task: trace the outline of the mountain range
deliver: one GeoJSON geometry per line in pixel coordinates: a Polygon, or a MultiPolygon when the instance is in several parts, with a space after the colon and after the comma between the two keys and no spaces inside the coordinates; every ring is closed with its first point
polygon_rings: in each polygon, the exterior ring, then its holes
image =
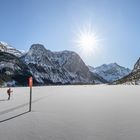
{"type": "MultiPolygon", "coordinates": [[[[90,66],[87,66],[78,54],[74,52],[70,51],[53,52],[47,49],[41,44],[32,44],[28,52],[24,53],[18,50],[4,42],[0,42],[0,85],[7,86],[17,86],[15,85],[22,86],[27,86],[28,84],[28,79],[31,75],[32,76],[34,80],[34,85],[65,84],[104,84],[113,83],[117,84],[126,82],[128,79],[130,80],[131,75],[136,75],[136,73],[138,73],[140,66],[140,60],[136,63],[134,69],[131,71],[130,69],[120,66],[116,63],[106,64],[104,64],[98,67],[94,68],[90,66]]],[[[139,82],[137,81],[135,80],[135,83],[139,82]]]]}
{"type": "Polygon", "coordinates": [[[29,66],[30,71],[34,77],[37,81],[38,82],[43,84],[48,83],[54,84],[52,83],[59,84],[93,84],[95,83],[94,79],[102,80],[103,83],[105,81],[101,79],[100,79],[92,73],[90,72],[88,68],[78,54],[74,52],[69,51],[55,52],[51,52],[51,51],[46,49],[43,45],[39,44],[33,44],[27,53],[20,58],[25,64],[29,66]]]}
{"type": "Polygon", "coordinates": [[[0,72],[1,70],[0,77],[1,77],[0,84],[5,86],[12,85],[23,85],[27,86],[28,84],[28,77],[32,76],[34,80],[34,85],[38,85],[59,84],[90,84],[101,83],[105,83],[108,82],[98,75],[93,73],[89,71],[88,67],[86,65],[77,53],[69,51],[55,52],[50,52],[52,51],[46,49],[43,45],[39,44],[34,44],[32,45],[27,53],[23,54],[18,50],[3,42],[1,42],[0,45],[0,72]]]}
{"type": "Polygon", "coordinates": [[[90,71],[94,73],[96,73],[102,77],[107,81],[110,83],[111,83],[120,79],[127,75],[131,72],[131,70],[127,68],[121,66],[116,63],[112,63],[108,64],[104,64],[98,67],[92,68],[94,67],[89,66],[90,71]]]}

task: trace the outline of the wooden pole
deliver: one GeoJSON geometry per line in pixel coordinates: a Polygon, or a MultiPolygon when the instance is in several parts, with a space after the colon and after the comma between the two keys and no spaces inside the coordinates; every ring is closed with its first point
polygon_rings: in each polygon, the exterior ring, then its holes
{"type": "Polygon", "coordinates": [[[32,106],[32,87],[30,87],[30,94],[29,107],[29,112],[31,112],[32,106]]]}
{"type": "Polygon", "coordinates": [[[31,112],[32,106],[32,90],[33,80],[31,76],[29,79],[30,94],[29,105],[29,112],[31,112]]]}

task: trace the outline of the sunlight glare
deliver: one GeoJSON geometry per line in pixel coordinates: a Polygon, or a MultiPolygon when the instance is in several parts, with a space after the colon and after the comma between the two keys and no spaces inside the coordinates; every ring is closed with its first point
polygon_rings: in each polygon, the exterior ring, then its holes
{"type": "Polygon", "coordinates": [[[88,26],[84,26],[84,28],[78,30],[78,32],[76,34],[76,41],[75,39],[76,46],[80,47],[80,49],[81,49],[83,53],[88,54],[89,54],[95,51],[98,45],[98,42],[99,40],[96,34],[92,29],[90,24],[86,25],[88,26]]]}

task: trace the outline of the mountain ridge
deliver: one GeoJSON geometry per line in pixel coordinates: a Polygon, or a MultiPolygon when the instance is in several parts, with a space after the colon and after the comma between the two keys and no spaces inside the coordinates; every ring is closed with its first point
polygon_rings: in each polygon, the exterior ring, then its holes
{"type": "MultiPolygon", "coordinates": [[[[118,80],[127,75],[130,73],[130,69],[120,66],[116,63],[104,64],[98,67],[94,68],[86,65],[79,55],[75,52],[66,50],[58,52],[53,52],[45,48],[45,46],[41,44],[35,44],[31,45],[30,50],[25,53],[23,53],[11,46],[4,42],[0,42],[0,55],[6,56],[5,54],[9,55],[7,54],[13,55],[16,57],[12,63],[11,66],[17,65],[16,62],[18,61],[23,64],[26,69],[23,74],[24,78],[24,73],[27,73],[35,79],[35,84],[41,85],[52,84],[98,84],[111,83],[118,80]],[[108,75],[110,75],[109,79],[107,79],[108,75]],[[102,75],[104,74],[107,75],[107,76],[102,75]]],[[[135,65],[135,67],[139,70],[140,66],[138,65],[135,65]]],[[[7,77],[5,81],[7,82],[7,79],[12,79],[12,77],[7,77]]],[[[17,75],[19,73],[22,71],[17,71],[17,75]]],[[[22,86],[22,82],[16,82],[21,84],[22,86]]],[[[23,82],[25,86],[25,80],[25,79],[24,80],[23,82]]],[[[140,64],[140,59],[138,60],[139,64],[140,64]]],[[[12,67],[13,72],[14,74],[14,70],[12,67]]],[[[1,72],[1,76],[2,78],[2,74],[1,72]]],[[[6,63],[8,60],[7,58],[6,63]]],[[[9,58],[11,57],[10,55],[9,58]]]]}
{"type": "Polygon", "coordinates": [[[136,85],[140,85],[140,58],[139,58],[134,65],[134,67],[131,73],[130,74],[115,82],[115,84],[125,84],[136,85]]]}
{"type": "Polygon", "coordinates": [[[125,76],[129,74],[131,71],[130,69],[123,67],[119,65],[115,62],[116,63],[104,64],[103,64],[100,66],[92,68],[93,67],[89,66],[90,71],[93,71],[91,72],[96,73],[102,77],[106,80],[111,83],[119,79],[120,79],[125,76]]]}
{"type": "Polygon", "coordinates": [[[21,51],[18,50],[12,46],[5,42],[1,41],[0,42],[0,51],[5,52],[12,54],[13,54],[18,57],[21,57],[23,55],[21,51]]]}

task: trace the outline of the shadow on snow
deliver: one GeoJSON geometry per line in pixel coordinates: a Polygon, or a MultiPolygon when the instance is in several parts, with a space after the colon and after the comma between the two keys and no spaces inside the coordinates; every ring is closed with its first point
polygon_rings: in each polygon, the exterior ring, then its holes
{"type": "Polygon", "coordinates": [[[29,113],[29,111],[27,111],[22,113],[21,113],[17,115],[15,115],[6,119],[0,121],[0,123],[2,123],[12,119],[16,118],[25,114],[29,113]]]}
{"type": "MultiPolygon", "coordinates": [[[[21,105],[5,110],[0,112],[0,115],[4,115],[5,114],[13,111],[24,107],[29,105],[29,103],[26,103],[21,105]]],[[[0,123],[13,119],[21,116],[30,112],[28,111],[30,110],[24,112],[13,116],[3,120],[0,120],[0,123]]],[[[39,101],[44,99],[44,98],[49,96],[46,96],[39,98],[31,102],[34,103],[35,103],[39,101]]],[[[2,100],[0,100],[1,101],[7,101],[4,99],[2,100]]]]}

